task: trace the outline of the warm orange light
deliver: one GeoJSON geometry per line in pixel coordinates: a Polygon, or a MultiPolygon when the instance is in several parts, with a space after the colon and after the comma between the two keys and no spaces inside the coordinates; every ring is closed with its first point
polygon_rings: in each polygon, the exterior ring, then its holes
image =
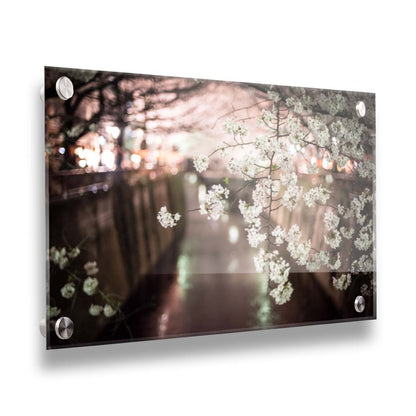
{"type": "Polygon", "coordinates": [[[350,160],[345,164],[344,169],[346,173],[352,173],[352,172],[354,168],[354,164],[352,160],[350,160]]]}
{"type": "Polygon", "coordinates": [[[132,154],[130,157],[130,160],[134,163],[132,164],[139,165],[141,160],[141,159],[140,155],[136,154],[132,154]]]}
{"type": "Polygon", "coordinates": [[[115,155],[112,151],[108,150],[104,150],[101,155],[101,161],[103,165],[111,169],[114,169],[115,167],[115,155]]]}
{"type": "Polygon", "coordinates": [[[327,170],[331,170],[333,168],[334,162],[328,158],[327,157],[323,157],[325,158],[322,161],[322,167],[327,170]]]}
{"type": "Polygon", "coordinates": [[[118,138],[120,134],[121,131],[120,130],[117,126],[107,126],[106,129],[107,133],[112,136],[112,137],[114,140],[118,138]]]}

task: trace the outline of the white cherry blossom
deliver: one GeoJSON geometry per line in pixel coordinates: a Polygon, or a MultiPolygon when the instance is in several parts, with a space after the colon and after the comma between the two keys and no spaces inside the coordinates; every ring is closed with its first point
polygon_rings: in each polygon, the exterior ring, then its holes
{"type": "Polygon", "coordinates": [[[350,285],[351,283],[351,274],[349,273],[345,274],[342,274],[339,278],[333,277],[333,286],[339,290],[345,291],[350,285]]]}
{"type": "Polygon", "coordinates": [[[182,216],[178,213],[173,214],[168,212],[166,206],[162,206],[160,210],[157,215],[157,219],[162,226],[162,227],[166,228],[171,227],[175,227],[182,216]]]}
{"type": "Polygon", "coordinates": [[[99,283],[97,279],[92,277],[87,277],[84,282],[83,285],[83,291],[89,296],[91,296],[95,294],[99,283]]]}
{"type": "Polygon", "coordinates": [[[208,156],[201,154],[196,159],[195,158],[193,163],[196,170],[200,173],[201,173],[207,170],[209,165],[209,160],[208,156]]]}
{"type": "Polygon", "coordinates": [[[200,211],[201,215],[207,215],[208,220],[218,220],[224,212],[225,205],[225,201],[229,195],[229,190],[221,185],[212,185],[211,189],[202,197],[202,201],[200,205],[200,211]]]}

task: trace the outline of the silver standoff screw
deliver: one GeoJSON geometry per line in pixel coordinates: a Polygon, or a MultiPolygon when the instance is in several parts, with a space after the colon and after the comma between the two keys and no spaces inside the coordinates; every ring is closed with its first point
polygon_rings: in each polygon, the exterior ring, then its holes
{"type": "Polygon", "coordinates": [[[56,321],[55,328],[56,335],[61,339],[64,340],[71,338],[72,335],[74,331],[74,326],[73,322],[70,318],[66,317],[61,317],[56,321]]]}
{"type": "Polygon", "coordinates": [[[365,307],[365,300],[363,296],[360,295],[355,298],[355,300],[354,305],[355,309],[358,313],[362,313],[364,311],[365,307]]]}
{"type": "Polygon", "coordinates": [[[356,105],[356,112],[357,116],[361,118],[365,116],[366,112],[366,107],[364,102],[362,101],[358,101],[356,105]]]}
{"type": "Polygon", "coordinates": [[[39,329],[42,336],[45,337],[46,337],[46,319],[44,318],[43,317],[40,321],[39,325],[39,329]]]}
{"type": "Polygon", "coordinates": [[[59,97],[63,100],[67,100],[71,98],[74,94],[74,89],[72,81],[68,78],[68,77],[64,76],[58,79],[56,83],[56,90],[59,97]]]}

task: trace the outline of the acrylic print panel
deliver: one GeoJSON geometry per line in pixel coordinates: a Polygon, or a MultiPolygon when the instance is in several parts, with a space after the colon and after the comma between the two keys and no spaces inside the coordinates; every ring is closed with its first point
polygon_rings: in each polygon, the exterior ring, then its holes
{"type": "Polygon", "coordinates": [[[45,104],[48,236],[47,347],[52,348],[163,338],[375,318],[375,94],[290,87],[46,67],[45,72],[45,104]],[[73,334],[69,338],[54,328],[62,316],[73,321],[73,334]]]}

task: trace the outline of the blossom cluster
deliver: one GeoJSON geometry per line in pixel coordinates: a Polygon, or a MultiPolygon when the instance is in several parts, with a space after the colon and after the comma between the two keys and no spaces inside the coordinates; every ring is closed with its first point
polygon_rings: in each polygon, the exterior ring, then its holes
{"type": "Polygon", "coordinates": [[[289,118],[287,125],[287,127],[289,130],[289,140],[292,145],[297,146],[303,146],[306,136],[305,132],[301,126],[300,120],[299,119],[295,120],[293,118],[289,118]]]}
{"type": "Polygon", "coordinates": [[[160,210],[157,215],[157,219],[162,226],[162,227],[166,228],[171,227],[175,227],[182,216],[178,213],[173,214],[167,211],[167,210],[166,206],[162,206],[160,210]]]}
{"type": "Polygon", "coordinates": [[[247,232],[247,236],[248,242],[251,247],[256,248],[263,242],[267,239],[266,233],[263,233],[259,232],[259,228],[252,226],[253,227],[246,228],[245,231],[247,232]]]}
{"type": "Polygon", "coordinates": [[[375,172],[375,164],[369,160],[364,160],[358,163],[358,173],[362,178],[373,177],[375,172]]]}
{"type": "Polygon", "coordinates": [[[308,118],[308,126],[311,131],[315,141],[320,147],[325,147],[329,146],[331,142],[329,130],[325,122],[318,117],[314,118],[308,118]]]}
{"type": "Polygon", "coordinates": [[[196,170],[200,173],[201,173],[207,170],[209,165],[209,160],[208,156],[201,154],[195,159],[193,163],[196,170]]]}
{"type": "Polygon", "coordinates": [[[345,274],[342,274],[339,278],[333,277],[333,285],[336,289],[344,291],[345,290],[350,286],[351,282],[351,274],[349,273],[345,274]]]}
{"type": "Polygon", "coordinates": [[[342,240],[341,233],[336,229],[331,229],[324,237],[325,242],[333,249],[337,249],[340,245],[342,240]]]}
{"type": "Polygon", "coordinates": [[[74,283],[70,282],[72,283],[68,283],[63,286],[60,291],[63,298],[69,299],[72,298],[76,291],[76,289],[74,283]]]}
{"type": "Polygon", "coordinates": [[[366,251],[367,250],[372,246],[373,242],[373,233],[372,220],[370,220],[366,226],[362,227],[359,231],[359,235],[356,240],[355,238],[354,244],[358,250],[362,251],[366,251]]]}
{"type": "Polygon", "coordinates": [[[241,174],[245,181],[252,180],[262,169],[260,164],[259,166],[259,158],[255,154],[251,153],[247,153],[240,159],[232,158],[228,161],[227,166],[228,171],[233,174],[241,174]]]}
{"type": "Polygon", "coordinates": [[[295,207],[300,197],[301,197],[303,188],[299,186],[295,185],[289,185],[289,186],[283,195],[282,200],[282,205],[286,207],[288,210],[292,211],[295,207]]]}
{"type": "Polygon", "coordinates": [[[278,245],[282,245],[286,238],[286,233],[284,229],[279,225],[277,225],[274,229],[271,234],[274,238],[275,236],[275,244],[278,245]]]}
{"type": "Polygon", "coordinates": [[[276,250],[270,253],[266,253],[264,249],[260,249],[259,255],[256,261],[256,268],[258,272],[268,271],[270,280],[275,283],[282,284],[286,283],[288,279],[290,269],[289,265],[283,258],[278,256],[279,252],[276,250]]]}
{"type": "Polygon", "coordinates": [[[261,113],[260,117],[257,118],[257,120],[259,124],[263,123],[266,127],[272,128],[274,128],[270,125],[276,122],[276,118],[274,114],[270,111],[265,109],[263,109],[261,113]]]}
{"type": "Polygon", "coordinates": [[[303,200],[304,198],[305,203],[308,207],[312,207],[314,206],[316,202],[318,202],[322,204],[326,204],[326,203],[330,197],[330,191],[322,186],[323,185],[319,185],[319,186],[311,188],[310,190],[303,195],[303,200]]]}
{"type": "Polygon", "coordinates": [[[103,315],[107,318],[109,318],[113,316],[117,313],[117,310],[113,308],[110,304],[105,304],[104,308],[102,305],[91,304],[89,308],[89,314],[92,316],[96,317],[103,313],[103,315]]]}
{"type": "Polygon", "coordinates": [[[97,278],[91,277],[90,276],[86,278],[83,284],[83,291],[89,296],[91,296],[95,294],[99,283],[97,278]]]}
{"type": "Polygon", "coordinates": [[[351,265],[351,271],[354,273],[370,273],[374,271],[373,257],[373,253],[369,253],[371,254],[365,254],[361,255],[358,259],[354,260],[351,265]]]}
{"type": "Polygon", "coordinates": [[[281,98],[278,92],[271,90],[270,89],[267,93],[268,97],[275,103],[280,103],[278,102],[282,99],[281,98]]]}
{"type": "Polygon", "coordinates": [[[261,156],[263,159],[266,158],[270,158],[274,153],[279,151],[279,141],[275,136],[265,135],[266,136],[261,136],[256,138],[255,141],[255,148],[260,151],[261,156]]]}
{"type": "Polygon", "coordinates": [[[258,212],[258,208],[262,208],[258,206],[247,207],[247,210],[244,206],[243,202],[240,206],[240,211],[244,212],[245,209],[245,215],[243,214],[243,217],[248,219],[245,222],[249,224],[249,225],[245,230],[247,234],[247,238],[248,242],[251,247],[256,248],[263,242],[265,241],[267,237],[266,233],[260,232],[261,228],[261,223],[260,218],[256,217],[251,217],[252,213],[258,212]],[[256,211],[254,211],[253,212],[253,207],[256,211]]]}
{"type": "Polygon", "coordinates": [[[52,306],[49,305],[47,306],[46,315],[49,319],[50,318],[56,317],[60,315],[61,311],[57,306],[50,307],[52,306]]]}
{"type": "Polygon", "coordinates": [[[225,131],[229,134],[244,136],[247,135],[248,129],[247,131],[247,127],[243,126],[242,124],[237,122],[230,119],[227,119],[224,125],[224,127],[225,131]]]}
{"type": "Polygon", "coordinates": [[[298,178],[295,172],[291,171],[287,171],[289,172],[282,173],[280,176],[280,180],[283,186],[287,186],[296,185],[298,180],[298,178]]]}
{"type": "Polygon", "coordinates": [[[282,258],[279,258],[274,261],[270,261],[268,265],[269,266],[270,280],[275,283],[280,283],[278,284],[286,283],[289,278],[289,272],[290,268],[288,263],[282,258]]]}
{"type": "Polygon", "coordinates": [[[286,234],[286,239],[289,244],[294,244],[298,243],[300,239],[302,234],[299,225],[295,224],[293,224],[290,228],[286,234]]]}
{"type": "Polygon", "coordinates": [[[358,173],[363,177],[370,176],[366,174],[361,175],[360,170],[365,166],[369,167],[371,166],[366,164],[365,154],[362,142],[363,138],[368,138],[368,132],[366,127],[355,119],[341,119],[337,118],[330,126],[330,130],[333,136],[333,139],[329,150],[330,150],[334,161],[340,166],[344,166],[347,161],[350,158],[358,161],[358,173]]]}
{"type": "Polygon", "coordinates": [[[290,152],[288,144],[280,140],[278,142],[278,149],[275,155],[274,162],[277,168],[284,172],[293,172],[295,168],[293,155],[290,152]]]}
{"type": "Polygon", "coordinates": [[[52,246],[48,251],[48,257],[51,262],[59,266],[62,271],[69,263],[70,259],[75,259],[80,253],[80,249],[77,247],[67,250],[66,247],[58,248],[52,246]]]}
{"type": "Polygon", "coordinates": [[[99,271],[96,261],[88,261],[88,262],[84,264],[84,268],[88,276],[92,276],[96,275],[99,271]]]}
{"type": "Polygon", "coordinates": [[[329,256],[328,262],[327,264],[330,269],[334,271],[339,269],[341,266],[341,260],[340,253],[339,251],[335,253],[334,253],[329,256]]]}
{"type": "Polygon", "coordinates": [[[351,239],[353,236],[355,232],[355,229],[353,227],[349,228],[344,227],[346,226],[341,226],[343,227],[340,227],[340,231],[342,236],[346,239],[351,239]]]}
{"type": "MultiPolygon", "coordinates": [[[[88,312],[91,316],[98,316],[102,312],[105,317],[109,318],[115,315],[119,310],[110,297],[98,289],[99,283],[97,276],[99,269],[96,261],[88,261],[83,265],[84,275],[80,274],[81,272],[70,267],[70,260],[77,258],[81,252],[79,247],[69,248],[64,247],[58,248],[54,246],[48,250],[48,257],[51,262],[56,265],[67,274],[67,281],[60,289],[60,294],[65,300],[74,299],[78,289],[82,290],[84,294],[91,297],[98,293],[106,302],[104,306],[93,304],[89,307],[88,312]]],[[[62,310],[57,306],[53,306],[47,305],[47,318],[53,318],[59,316],[62,310]]]]}
{"type": "Polygon", "coordinates": [[[239,208],[240,212],[243,217],[244,221],[246,224],[253,225],[257,227],[260,227],[261,223],[260,219],[258,218],[261,213],[262,213],[263,209],[264,208],[260,205],[250,205],[246,202],[242,200],[239,200],[239,208]]]}
{"type": "Polygon", "coordinates": [[[326,94],[320,94],[319,100],[319,104],[322,109],[328,113],[333,116],[341,112],[346,108],[347,104],[347,100],[342,94],[330,92],[326,94]]]}
{"type": "Polygon", "coordinates": [[[276,249],[272,252],[267,252],[263,249],[259,249],[259,254],[255,256],[254,261],[257,272],[265,272],[268,274],[270,281],[277,284],[277,287],[272,290],[270,294],[278,305],[282,305],[290,300],[293,289],[291,283],[288,281],[290,268],[289,264],[281,257],[279,257],[279,253],[276,249]]]}
{"type": "Polygon", "coordinates": [[[288,302],[291,298],[293,292],[293,288],[291,283],[292,282],[288,281],[284,284],[282,284],[270,291],[270,296],[274,299],[276,304],[278,305],[282,305],[288,302]]]}
{"type": "Polygon", "coordinates": [[[226,188],[219,184],[215,184],[205,194],[202,198],[200,206],[200,211],[201,215],[207,215],[208,220],[218,220],[224,212],[225,204],[225,200],[228,199],[229,193],[229,189],[226,188]]]}
{"type": "Polygon", "coordinates": [[[62,270],[68,265],[69,261],[67,254],[66,248],[64,247],[60,249],[55,248],[54,246],[50,248],[49,253],[48,252],[50,261],[59,266],[60,269],[62,270]]]}
{"type": "Polygon", "coordinates": [[[297,97],[293,96],[286,99],[286,105],[289,107],[293,107],[293,111],[298,114],[302,114],[302,113],[311,111],[312,101],[311,97],[304,94],[302,97],[297,97]]]}
{"type": "Polygon", "coordinates": [[[365,283],[361,285],[360,291],[363,296],[372,296],[373,293],[375,289],[375,280],[374,278],[370,280],[369,285],[365,283]]]}
{"type": "MultiPolygon", "coordinates": [[[[373,245],[373,238],[374,240],[372,218],[368,219],[367,207],[373,200],[373,196],[367,188],[361,194],[354,198],[352,200],[349,207],[339,204],[337,208],[337,211],[340,217],[350,222],[354,221],[358,227],[358,235],[354,240],[354,246],[360,251],[364,252],[370,250],[373,245]]],[[[373,265],[372,256],[370,256],[365,254],[352,262],[352,271],[357,273],[360,272],[368,272],[373,270],[373,265]]],[[[354,227],[349,224],[348,228],[345,226],[340,227],[340,232],[343,237],[347,239],[352,239],[356,231],[354,227]]]]}
{"type": "Polygon", "coordinates": [[[331,231],[332,230],[336,229],[340,221],[340,218],[331,210],[329,211],[327,211],[324,216],[324,223],[327,229],[331,231]]]}
{"type": "Polygon", "coordinates": [[[308,261],[306,265],[306,269],[310,272],[315,272],[319,270],[322,266],[325,266],[329,264],[329,256],[327,252],[321,250],[321,251],[311,254],[308,261]]]}
{"type": "Polygon", "coordinates": [[[309,256],[311,249],[311,240],[307,240],[307,241],[300,243],[290,243],[286,246],[291,256],[296,262],[297,264],[302,266],[306,266],[308,262],[309,256]]]}

